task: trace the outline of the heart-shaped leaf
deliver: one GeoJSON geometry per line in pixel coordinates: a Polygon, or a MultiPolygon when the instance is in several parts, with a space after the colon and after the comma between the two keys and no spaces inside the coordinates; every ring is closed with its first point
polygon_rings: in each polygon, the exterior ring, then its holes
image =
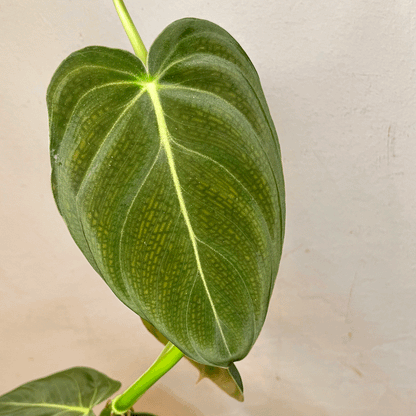
{"type": "Polygon", "coordinates": [[[56,203],[74,239],[92,265],[119,298],[130,308],[153,325],[187,356],[203,364],[225,367],[245,357],[257,338],[264,322],[281,255],[284,230],[284,186],[278,141],[258,76],[250,60],[239,45],[225,30],[207,21],[188,18],[174,22],[164,30],[151,47],[147,69],[138,58],[125,51],[99,47],[89,47],[72,54],[58,68],[49,87],[47,97],[50,122],[52,181],[56,203]]]}
{"type": "MultiPolygon", "coordinates": [[[[230,396],[241,402],[244,402],[243,387],[242,380],[237,368],[233,363],[227,368],[218,367],[202,364],[193,360],[188,357],[186,357],[191,364],[198,369],[200,374],[198,382],[204,378],[208,378],[213,382],[221,389],[230,396]]],[[[142,319],[143,323],[150,333],[157,339],[165,345],[166,345],[168,341],[166,337],[161,334],[154,326],[142,319]]]]}
{"type": "Polygon", "coordinates": [[[93,369],[84,367],[75,367],[25,384],[0,397],[0,416],[7,416],[82,416],[93,416],[92,408],[114,394],[121,387],[120,383],[93,369]]]}

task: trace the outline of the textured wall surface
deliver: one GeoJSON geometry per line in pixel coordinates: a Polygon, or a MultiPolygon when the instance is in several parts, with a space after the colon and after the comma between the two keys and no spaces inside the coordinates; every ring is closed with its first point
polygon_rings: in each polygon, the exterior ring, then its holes
{"type": "MultiPolygon", "coordinates": [[[[151,1],[125,0],[147,47],[167,24],[178,18],[192,16],[211,20],[227,29],[243,46],[259,72],[281,142],[287,190],[287,229],[284,254],[266,325],[250,355],[238,365],[245,383],[245,403],[235,403],[206,379],[195,386],[197,373],[187,362],[181,362],[142,398],[137,408],[164,416],[389,416],[416,415],[416,3],[411,0],[340,1],[310,0],[267,1],[205,0],[151,1]]],[[[95,44],[132,50],[110,0],[34,1],[0,0],[0,252],[0,394],[30,380],[75,365],[91,366],[129,385],[153,360],[161,348],[130,310],[123,306],[95,273],[71,239],[53,201],[49,180],[48,126],[45,96],[49,81],[58,64],[72,51],[95,44]]]]}

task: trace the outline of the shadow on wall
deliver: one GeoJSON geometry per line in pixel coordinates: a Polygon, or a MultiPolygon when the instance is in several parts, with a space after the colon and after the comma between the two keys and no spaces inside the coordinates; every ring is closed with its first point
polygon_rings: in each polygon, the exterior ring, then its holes
{"type": "MultiPolygon", "coordinates": [[[[352,299],[360,276],[351,279],[351,286],[345,294],[337,294],[313,271],[307,274],[296,265],[308,264],[302,255],[320,255],[303,247],[298,247],[296,257],[290,252],[282,265],[266,324],[249,360],[249,367],[243,374],[253,368],[257,369],[246,383],[246,407],[253,415],[272,416],[338,416],[409,415],[412,407],[407,395],[393,384],[391,378],[378,364],[377,358],[380,350],[387,341],[377,334],[371,324],[354,308],[352,299]]],[[[365,265],[361,265],[358,274],[366,272],[365,265]]]]}
{"type": "Polygon", "coordinates": [[[288,402],[276,398],[269,401],[266,408],[263,406],[248,406],[253,415],[269,416],[329,416],[329,414],[322,409],[318,407],[312,406],[302,403],[303,399],[299,397],[299,403],[292,402],[288,402]]]}
{"type": "MultiPolygon", "coordinates": [[[[194,406],[193,406],[180,399],[168,389],[160,387],[153,386],[137,403],[134,407],[136,412],[147,412],[163,416],[206,416],[194,406]]],[[[299,397],[298,403],[284,401],[277,397],[269,399],[265,406],[259,406],[246,404],[239,404],[235,403],[236,411],[241,407],[241,411],[244,415],[249,414],[255,416],[328,416],[330,415],[320,408],[304,404],[305,400],[299,397]]]]}

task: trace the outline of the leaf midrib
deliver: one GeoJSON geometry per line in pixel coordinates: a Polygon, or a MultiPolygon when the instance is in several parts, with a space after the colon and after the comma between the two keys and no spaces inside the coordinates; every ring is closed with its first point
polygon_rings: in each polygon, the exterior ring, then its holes
{"type": "Polygon", "coordinates": [[[92,409],[85,407],[72,406],[46,403],[37,403],[15,402],[0,402],[0,404],[13,406],[20,407],[40,407],[53,408],[65,410],[69,410],[81,412],[85,414],[86,416],[90,411],[92,409]]]}
{"type": "Polygon", "coordinates": [[[161,143],[165,151],[169,166],[170,171],[180,207],[180,209],[187,227],[192,244],[198,271],[202,281],[218,328],[222,339],[229,355],[231,355],[217,312],[206,281],[199,254],[196,235],[193,230],[182,192],[180,183],[176,168],[173,154],[170,142],[170,135],[167,126],[164,113],[157,90],[158,86],[156,82],[153,81],[146,84],[146,90],[149,94],[155,112],[161,143]]]}

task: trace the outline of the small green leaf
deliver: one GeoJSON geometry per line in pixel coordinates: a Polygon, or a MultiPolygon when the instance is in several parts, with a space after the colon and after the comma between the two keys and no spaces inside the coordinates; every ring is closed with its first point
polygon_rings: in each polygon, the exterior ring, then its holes
{"type": "Polygon", "coordinates": [[[93,416],[92,408],[114,394],[121,387],[120,383],[93,369],[84,367],[76,367],[36,380],[27,383],[11,391],[0,397],[0,416],[83,416],[93,416]]]}
{"type": "MultiPolygon", "coordinates": [[[[216,367],[199,363],[185,356],[186,359],[195,367],[199,370],[200,374],[198,382],[204,378],[208,378],[217,385],[217,386],[231,397],[241,402],[245,401],[244,400],[242,379],[237,369],[233,362],[228,368],[216,367]]],[[[143,323],[148,331],[158,340],[165,345],[166,345],[168,341],[153,325],[142,319],[143,323]]]]}
{"type": "Polygon", "coordinates": [[[111,416],[111,407],[105,407],[101,412],[99,416],[111,416]]]}

